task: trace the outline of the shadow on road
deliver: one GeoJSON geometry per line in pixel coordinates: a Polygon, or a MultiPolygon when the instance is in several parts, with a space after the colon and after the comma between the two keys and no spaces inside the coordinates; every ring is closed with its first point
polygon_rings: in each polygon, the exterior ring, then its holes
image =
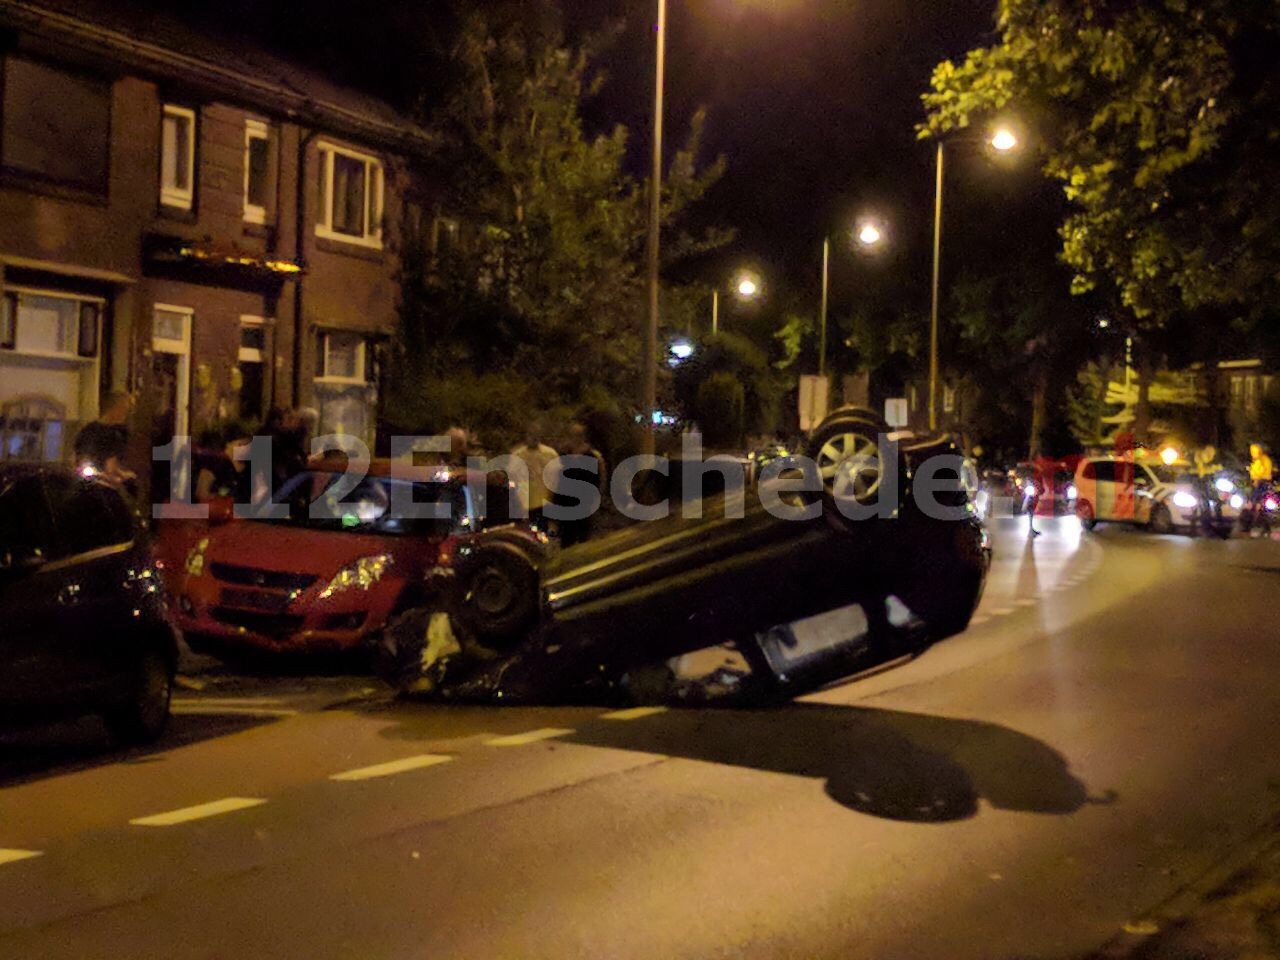
{"type": "MultiPolygon", "coordinates": [[[[793,704],[772,711],[679,710],[633,722],[616,722],[593,718],[560,742],[647,753],[825,780],[827,795],[850,810],[885,819],[923,823],[946,823],[975,816],[981,799],[997,809],[1059,815],[1071,814],[1087,804],[1114,802],[1115,793],[1093,798],[1060,753],[1036,739],[997,724],[876,709],[814,704],[793,704]]],[[[386,730],[387,737],[411,740],[431,738],[438,722],[429,707],[415,717],[412,707],[395,711],[400,723],[386,730]]]]}
{"type": "Polygon", "coordinates": [[[161,753],[200,742],[234,734],[273,721],[273,718],[246,716],[176,716],[171,719],[167,734],[152,746],[124,750],[114,747],[102,725],[92,718],[50,726],[0,732],[0,789],[24,783],[117,763],[138,764],[157,762],[161,753]]]}

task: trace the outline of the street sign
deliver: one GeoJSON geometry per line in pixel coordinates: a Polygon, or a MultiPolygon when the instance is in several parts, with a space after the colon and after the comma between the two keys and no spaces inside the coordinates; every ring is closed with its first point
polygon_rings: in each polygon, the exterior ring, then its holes
{"type": "Polygon", "coordinates": [[[906,398],[892,398],[885,401],[885,420],[892,429],[905,429],[909,424],[909,406],[906,398]]]}
{"type": "Polygon", "coordinates": [[[799,403],[800,428],[806,432],[814,430],[826,418],[829,407],[829,381],[825,376],[808,375],[800,377],[799,403]]]}

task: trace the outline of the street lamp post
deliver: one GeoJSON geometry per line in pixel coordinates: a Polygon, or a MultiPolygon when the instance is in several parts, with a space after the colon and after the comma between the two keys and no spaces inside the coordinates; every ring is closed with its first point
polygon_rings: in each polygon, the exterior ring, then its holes
{"type": "MultiPolygon", "coordinates": [[[[761,294],[762,281],[752,271],[744,271],[739,274],[733,289],[740,301],[751,301],[761,294]]],[[[717,285],[712,291],[712,335],[716,336],[719,332],[720,298],[720,289],[717,285]]]]}
{"type": "MultiPolygon", "coordinates": [[[[819,377],[826,377],[828,344],[828,322],[830,294],[830,262],[831,244],[829,236],[824,238],[822,262],[822,286],[820,316],[819,377]]],[[[868,250],[879,245],[884,238],[882,229],[874,222],[868,219],[857,229],[856,236],[858,243],[868,250]]]]}
{"type": "Polygon", "coordinates": [[[655,450],[655,427],[653,417],[657,404],[657,375],[660,320],[660,297],[659,280],[664,101],[667,11],[667,0],[658,0],[653,151],[653,161],[650,188],[649,231],[647,252],[649,311],[643,356],[644,370],[642,405],[644,428],[642,440],[642,453],[653,454],[655,450]]]}
{"type": "MultiPolygon", "coordinates": [[[[945,173],[945,147],[943,139],[939,139],[937,144],[933,248],[930,342],[929,375],[929,397],[928,410],[930,431],[937,430],[937,404],[939,369],[939,334],[941,255],[945,173]]],[[[998,152],[1008,153],[1020,145],[1017,136],[1008,128],[999,128],[986,142],[998,152]]]]}

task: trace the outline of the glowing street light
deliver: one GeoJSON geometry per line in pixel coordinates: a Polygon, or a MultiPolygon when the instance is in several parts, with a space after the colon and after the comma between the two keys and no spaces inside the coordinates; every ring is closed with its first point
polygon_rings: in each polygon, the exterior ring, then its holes
{"type": "MultiPolygon", "coordinates": [[[[945,141],[940,137],[937,142],[934,223],[929,377],[929,430],[937,430],[937,405],[939,370],[939,323],[942,231],[945,175],[945,141]]],[[[1009,127],[1002,127],[995,130],[985,142],[993,149],[1001,153],[1009,153],[1021,146],[1018,138],[1009,127]]]]}
{"type": "MultiPolygon", "coordinates": [[[[762,282],[758,275],[747,271],[738,274],[733,284],[733,290],[741,300],[751,300],[760,296],[762,291],[762,282]]],[[[712,336],[718,335],[719,329],[720,297],[720,288],[713,288],[712,312],[712,336]]]]}
{"type": "Polygon", "coordinates": [[[858,240],[864,247],[872,247],[878,244],[883,238],[882,233],[876,225],[868,223],[862,227],[858,234],[858,240]]]}
{"type": "Polygon", "coordinates": [[[1002,153],[1006,153],[1016,149],[1019,145],[1019,141],[1016,135],[1008,128],[1000,128],[995,132],[990,141],[992,148],[1002,153]]]}
{"type": "MultiPolygon", "coordinates": [[[[823,243],[822,292],[820,316],[819,376],[826,376],[828,312],[829,306],[830,271],[830,238],[826,237],[823,243]]],[[[884,231],[876,220],[863,218],[853,232],[853,236],[864,249],[870,249],[878,246],[884,241],[884,231]]]]}

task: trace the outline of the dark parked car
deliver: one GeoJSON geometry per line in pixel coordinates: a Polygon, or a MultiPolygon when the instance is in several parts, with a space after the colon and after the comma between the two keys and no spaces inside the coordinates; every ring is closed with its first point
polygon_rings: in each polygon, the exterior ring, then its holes
{"type": "MultiPolygon", "coordinates": [[[[854,409],[834,414],[810,439],[807,454],[822,478],[822,492],[783,494],[784,503],[817,506],[808,520],[783,519],[766,510],[755,490],[747,490],[742,518],[732,518],[732,492],[704,500],[704,520],[678,516],[642,523],[559,553],[535,551],[499,530],[476,538],[459,551],[453,584],[424,609],[412,612],[387,631],[381,658],[384,674],[404,690],[445,697],[515,700],[557,698],[595,684],[626,687],[626,677],[688,652],[733,641],[751,665],[756,684],[784,697],[798,695],[965,630],[981,595],[990,561],[990,540],[972,505],[971,474],[949,440],[906,440],[899,447],[895,465],[865,456],[888,429],[873,413],[854,409]],[[954,518],[937,520],[923,512],[913,487],[921,465],[935,456],[949,457],[937,477],[952,479],[952,490],[939,496],[954,518]],[[850,520],[837,507],[837,497],[863,504],[878,502],[882,492],[887,502],[876,519],[850,520]],[[898,471],[896,496],[889,467],[898,471]]],[[[787,475],[769,476],[798,462],[783,460],[761,480],[764,491],[787,475]]]]}
{"type": "Polygon", "coordinates": [[[157,739],[166,726],[177,657],[176,635],[168,619],[163,591],[147,545],[140,540],[133,516],[121,495],[110,486],[61,467],[46,465],[0,465],[0,714],[10,721],[34,721],[100,713],[111,733],[122,742],[139,743],[157,739]]]}

